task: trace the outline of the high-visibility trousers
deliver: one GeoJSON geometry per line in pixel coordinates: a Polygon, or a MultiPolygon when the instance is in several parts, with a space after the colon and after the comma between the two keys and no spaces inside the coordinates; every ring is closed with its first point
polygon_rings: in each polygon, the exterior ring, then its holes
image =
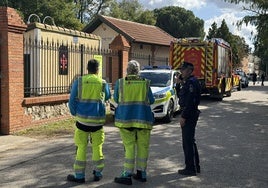
{"type": "Polygon", "coordinates": [[[120,135],[124,145],[125,153],[124,171],[130,174],[134,172],[135,163],[136,161],[136,170],[138,170],[145,171],[147,167],[147,162],[149,154],[149,150],[150,138],[151,130],[149,129],[139,129],[135,128],[131,129],[120,128],[120,135]],[[136,157],[135,159],[135,155],[136,153],[136,157]]]}
{"type": "Polygon", "coordinates": [[[102,151],[102,147],[105,139],[105,136],[103,128],[94,132],[86,132],[76,128],[74,138],[75,145],[77,146],[76,157],[74,165],[74,169],[75,173],[80,174],[85,174],[86,163],[87,155],[88,140],[90,139],[91,146],[92,150],[92,159],[94,166],[94,170],[98,171],[102,171],[104,167],[104,156],[102,151]]]}

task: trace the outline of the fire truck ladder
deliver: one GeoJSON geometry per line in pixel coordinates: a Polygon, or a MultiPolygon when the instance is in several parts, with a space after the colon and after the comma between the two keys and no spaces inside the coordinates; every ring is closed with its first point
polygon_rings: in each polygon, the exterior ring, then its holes
{"type": "Polygon", "coordinates": [[[208,42],[206,50],[207,50],[206,55],[206,74],[205,81],[206,85],[212,85],[213,68],[213,43],[209,42],[208,42]]]}

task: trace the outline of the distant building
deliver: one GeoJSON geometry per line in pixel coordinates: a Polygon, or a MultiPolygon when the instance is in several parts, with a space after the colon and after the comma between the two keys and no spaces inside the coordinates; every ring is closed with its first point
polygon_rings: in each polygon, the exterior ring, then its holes
{"type": "Polygon", "coordinates": [[[102,48],[107,49],[116,36],[120,35],[124,37],[130,46],[130,52],[129,57],[138,60],[142,66],[145,65],[168,65],[169,51],[171,41],[176,39],[160,28],[152,25],[148,25],[130,21],[115,18],[101,15],[99,15],[83,29],[84,32],[93,34],[101,37],[101,42],[102,48]],[[140,58],[142,55],[144,58],[140,58]],[[146,56],[150,58],[145,58],[146,56]]]}
{"type": "Polygon", "coordinates": [[[259,71],[259,64],[261,60],[256,56],[251,55],[253,54],[249,54],[247,57],[243,58],[242,63],[242,69],[245,73],[250,74],[254,72],[256,72],[258,75],[259,71]]]}

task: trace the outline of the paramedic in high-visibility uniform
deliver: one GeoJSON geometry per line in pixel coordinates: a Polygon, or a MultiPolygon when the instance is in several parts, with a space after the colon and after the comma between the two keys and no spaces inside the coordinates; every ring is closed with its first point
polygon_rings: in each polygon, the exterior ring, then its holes
{"type": "Polygon", "coordinates": [[[115,126],[119,128],[125,151],[124,168],[120,176],[115,178],[114,181],[121,184],[132,185],[132,175],[133,178],[142,182],[147,182],[146,175],[147,161],[149,152],[149,148],[150,136],[152,127],[154,120],[153,114],[150,107],[150,104],[154,103],[154,98],[152,92],[150,88],[150,81],[146,79],[142,78],[138,75],[140,69],[140,65],[136,60],[132,60],[128,62],[127,73],[127,77],[117,80],[114,91],[114,100],[118,105],[115,111],[115,126]],[[133,174],[135,168],[138,173],[133,174]]]}
{"type": "Polygon", "coordinates": [[[109,85],[102,79],[98,76],[99,66],[99,62],[94,59],[89,60],[87,70],[88,70],[88,74],[78,78],[73,84],[70,95],[69,104],[69,108],[71,113],[76,119],[76,127],[74,137],[74,141],[77,148],[75,161],[73,167],[75,173],[67,175],[67,180],[72,182],[83,183],[85,182],[85,172],[87,156],[87,150],[88,142],[92,143],[91,144],[92,150],[92,159],[94,166],[93,174],[94,176],[94,181],[99,181],[102,177],[102,171],[104,167],[104,157],[102,149],[105,137],[103,128],[106,118],[106,107],[105,103],[111,96],[109,85]]]}

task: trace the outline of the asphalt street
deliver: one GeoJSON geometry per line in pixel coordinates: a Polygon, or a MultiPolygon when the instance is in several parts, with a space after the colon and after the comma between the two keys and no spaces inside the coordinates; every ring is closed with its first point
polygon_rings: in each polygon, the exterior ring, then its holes
{"type": "MultiPolygon", "coordinates": [[[[200,155],[201,173],[196,176],[188,177],[177,174],[178,169],[184,167],[184,158],[181,140],[181,131],[178,122],[179,116],[175,117],[172,122],[168,124],[164,124],[159,121],[156,123],[152,132],[150,150],[147,173],[147,182],[143,183],[133,180],[133,187],[164,188],[190,188],[194,187],[207,188],[244,188],[248,187],[257,188],[264,188],[268,187],[268,82],[263,86],[250,84],[248,88],[233,92],[231,97],[225,98],[221,102],[213,100],[207,97],[202,97],[200,108],[202,112],[198,124],[196,131],[196,139],[200,155]]],[[[105,126],[106,138],[104,146],[105,162],[104,176],[102,180],[98,182],[93,182],[91,155],[89,151],[86,175],[86,183],[82,185],[66,181],[66,176],[74,171],[72,169],[75,153],[72,135],[62,135],[62,137],[50,139],[36,139],[11,135],[5,136],[0,136],[0,187],[8,188],[13,187],[25,188],[40,187],[96,187],[107,188],[128,187],[125,185],[119,185],[113,182],[114,177],[119,175],[122,169],[124,152],[118,130],[112,123],[105,126]]]]}

